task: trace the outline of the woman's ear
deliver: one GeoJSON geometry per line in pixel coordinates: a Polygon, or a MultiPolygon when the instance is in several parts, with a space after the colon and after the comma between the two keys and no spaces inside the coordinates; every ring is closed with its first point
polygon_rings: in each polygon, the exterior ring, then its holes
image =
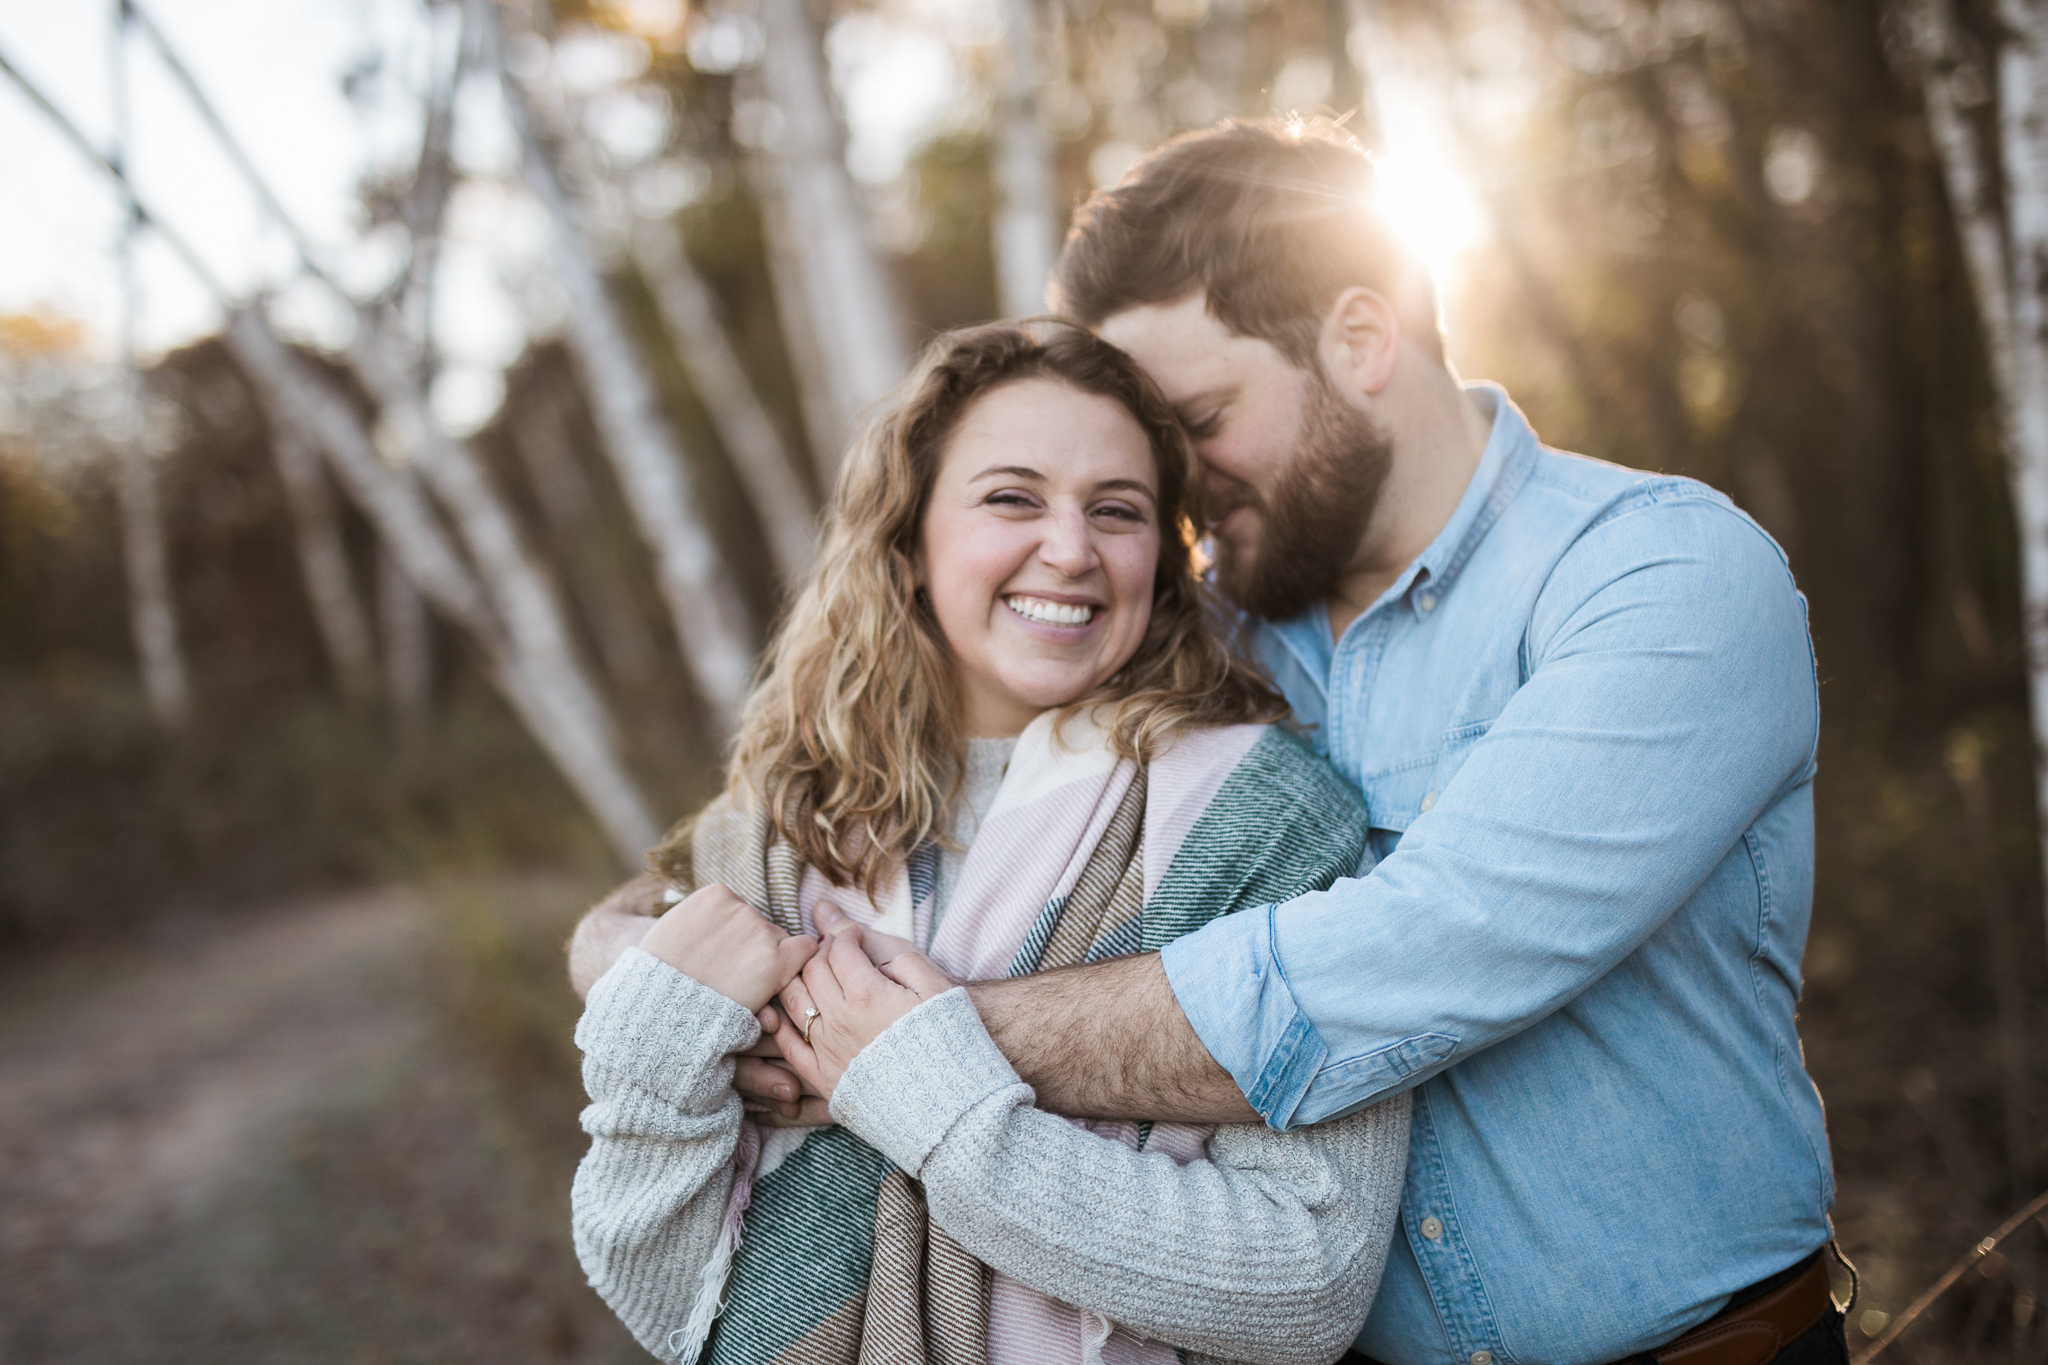
{"type": "Polygon", "coordinates": [[[1327,376],[1343,390],[1376,397],[1392,379],[1401,339],[1400,321],[1392,303],[1376,291],[1356,285],[1341,292],[1327,312],[1319,336],[1319,358],[1327,376]]]}

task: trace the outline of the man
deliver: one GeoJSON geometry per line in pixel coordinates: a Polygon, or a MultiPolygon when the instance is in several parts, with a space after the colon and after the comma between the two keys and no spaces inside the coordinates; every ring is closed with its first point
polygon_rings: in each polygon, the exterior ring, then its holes
{"type": "MultiPolygon", "coordinates": [[[[1202,460],[1219,587],[1249,613],[1248,639],[1322,752],[1367,796],[1374,865],[1325,893],[1219,920],[1162,952],[972,988],[982,1018],[1045,1108],[1076,1115],[1307,1125],[1412,1088],[1415,1121],[1401,1228],[1357,1352],[1390,1365],[1647,1360],[1734,1365],[1847,1360],[1821,1257],[1833,1189],[1820,1101],[1803,1068],[1793,1019],[1814,876],[1811,792],[1819,709],[1804,607],[1779,549],[1712,489],[1545,450],[1501,391],[1460,384],[1444,362],[1430,282],[1372,209],[1369,161],[1332,129],[1232,124],[1171,142],[1079,212],[1055,281],[1062,308],[1136,356],[1182,413],[1202,460]]],[[[643,927],[641,886],[600,907],[580,931],[571,968],[585,982],[643,927]]],[[[789,1116],[819,1117],[772,1061],[744,1068],[741,1087],[789,1116]]]]}

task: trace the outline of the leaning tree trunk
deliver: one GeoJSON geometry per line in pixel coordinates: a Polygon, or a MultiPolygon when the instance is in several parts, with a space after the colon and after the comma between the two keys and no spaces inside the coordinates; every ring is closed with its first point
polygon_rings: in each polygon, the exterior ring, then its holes
{"type": "Polygon", "coordinates": [[[804,0],[758,0],[766,44],[757,75],[762,91],[783,116],[774,145],[761,150],[756,184],[765,198],[772,276],[791,350],[815,349],[814,370],[804,396],[805,414],[822,487],[831,488],[839,459],[864,409],[905,376],[910,358],[902,308],[872,241],[845,164],[843,132],[832,104],[821,43],[804,0]]]}
{"type": "Polygon", "coordinates": [[[339,478],[371,518],[414,584],[468,632],[486,661],[489,675],[586,803],[626,862],[635,865],[659,832],[643,798],[619,759],[600,703],[577,671],[572,655],[546,658],[542,638],[551,633],[567,641],[558,621],[541,620],[552,601],[529,564],[509,563],[505,550],[518,551],[517,539],[499,531],[512,523],[496,506],[467,452],[435,437],[417,388],[382,351],[372,325],[358,328],[354,349],[374,390],[383,389],[400,439],[412,441],[429,477],[439,479],[489,586],[508,613],[507,630],[494,618],[482,587],[459,557],[411,477],[380,462],[359,412],[291,355],[256,308],[237,308],[228,290],[181,235],[146,212],[120,165],[110,160],[13,65],[0,58],[0,70],[45,113],[86,160],[107,172],[121,188],[135,220],[149,223],[231,318],[224,338],[253,385],[272,425],[299,427],[327,453],[339,478]]]}
{"type": "MultiPolygon", "coordinates": [[[[756,514],[772,560],[785,583],[793,586],[804,577],[815,557],[816,504],[798,460],[757,395],[733,349],[715,299],[686,256],[673,223],[633,207],[630,195],[619,195],[631,261],[650,292],[674,352],[709,419],[756,514]]],[[[565,208],[581,208],[593,222],[600,219],[597,203],[619,187],[606,185],[598,168],[605,163],[578,127],[578,100],[557,85],[541,100],[527,87],[516,111],[535,133],[546,183],[534,187],[545,198],[562,198],[565,208]],[[539,123],[557,99],[567,112],[542,134],[539,123]]],[[[515,6],[502,12],[508,23],[522,14],[515,6]]],[[[535,33],[529,21],[522,34],[535,33]]]]}
{"type": "Polygon", "coordinates": [[[685,255],[673,223],[637,215],[632,227],[633,262],[649,287],[692,388],[706,410],[762,524],[770,552],[785,583],[793,587],[805,577],[816,556],[816,505],[790,449],[757,395],[730,344],[714,298],[685,255]]]}
{"type": "Polygon", "coordinates": [[[1009,318],[1042,314],[1061,227],[1052,141],[1039,107],[1045,39],[1037,0],[1001,0],[1008,54],[992,159],[996,199],[992,231],[1000,313],[1009,318]]]}
{"type": "Polygon", "coordinates": [[[557,172],[538,137],[523,89],[504,67],[496,42],[488,45],[522,147],[526,183],[550,215],[557,275],[569,298],[568,345],[590,403],[595,424],[655,562],[657,580],[667,602],[686,662],[718,734],[735,728],[753,670],[753,645],[747,614],[703,517],[687,464],[659,411],[654,384],[599,270],[592,245],[576,221],[557,172]]]}
{"type": "Polygon", "coordinates": [[[1947,0],[1921,0],[1911,15],[1932,139],[1941,165],[1992,364],[2008,478],[2019,531],[2024,632],[2034,739],[2038,833],[2044,867],[2048,867],[2048,334],[2048,301],[2044,301],[2048,264],[2048,7],[2025,0],[2002,0],[1998,14],[2007,31],[1998,58],[1999,114],[1995,147],[1985,147],[1956,93],[1959,41],[1954,14],[1947,0]],[[1993,187],[2003,181],[2003,204],[1993,187]]]}
{"type": "Polygon", "coordinates": [[[558,560],[609,675],[628,694],[650,692],[657,674],[659,649],[635,602],[631,584],[603,535],[595,495],[570,440],[565,392],[557,389],[540,399],[531,415],[511,424],[511,440],[535,493],[558,560]]]}
{"type": "Polygon", "coordinates": [[[273,456],[293,519],[297,557],[314,621],[344,696],[356,704],[371,703],[377,691],[377,666],[373,639],[359,599],[334,511],[331,494],[318,454],[303,432],[292,426],[276,426],[270,434],[273,456]]]}
{"type": "Polygon", "coordinates": [[[507,639],[504,670],[509,692],[543,722],[563,764],[625,848],[645,851],[658,833],[645,802],[618,760],[616,736],[606,707],[577,658],[561,607],[545,572],[520,540],[513,516],[490,483],[471,448],[440,433],[405,362],[405,343],[374,327],[372,315],[364,315],[349,349],[352,366],[378,403],[380,417],[453,520],[507,639]]]}
{"type": "Polygon", "coordinates": [[[415,387],[406,383],[399,357],[383,353],[369,319],[359,329],[356,349],[361,375],[414,464],[450,511],[479,570],[473,575],[451,543],[417,482],[379,459],[360,413],[291,355],[253,308],[236,313],[225,335],[276,426],[296,426],[319,444],[344,485],[374,523],[407,578],[476,645],[492,680],[584,800],[626,862],[635,864],[659,832],[644,799],[619,759],[607,715],[576,663],[552,593],[513,532],[511,520],[468,451],[433,431],[415,387]]]}

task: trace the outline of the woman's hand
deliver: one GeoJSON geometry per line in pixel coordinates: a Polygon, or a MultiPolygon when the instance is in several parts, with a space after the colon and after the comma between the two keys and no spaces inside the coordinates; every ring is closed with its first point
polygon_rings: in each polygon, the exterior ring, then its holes
{"type": "MultiPolygon", "coordinates": [[[[771,1126],[808,1127],[831,1123],[826,1099],[809,1086],[786,1064],[776,1039],[781,1028],[782,1013],[772,1003],[757,1013],[763,1032],[759,1041],[738,1058],[734,1083],[749,1111],[760,1121],[771,1126]]],[[[914,942],[864,927],[858,942],[869,960],[889,976],[896,957],[918,954],[914,942]]],[[[828,937],[855,922],[831,901],[819,902],[812,915],[822,934],[828,937]]]]}
{"type": "Polygon", "coordinates": [[[791,935],[761,915],[723,885],[714,883],[698,890],[664,913],[639,943],[642,949],[757,1015],[818,952],[818,940],[808,935],[791,935]]]}
{"type": "Polygon", "coordinates": [[[828,941],[781,993],[781,1015],[773,1034],[786,1064],[802,1079],[805,1089],[829,1099],[850,1062],[865,1046],[922,1001],[948,990],[954,983],[916,951],[893,954],[885,967],[876,967],[864,947],[862,929],[849,921],[839,924],[828,941]],[[809,1010],[816,1010],[807,1043],[801,1033],[809,1010]]]}

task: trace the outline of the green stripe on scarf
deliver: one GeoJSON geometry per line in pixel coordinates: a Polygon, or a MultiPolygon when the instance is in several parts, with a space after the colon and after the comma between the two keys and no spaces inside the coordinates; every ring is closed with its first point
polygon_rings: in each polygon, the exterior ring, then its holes
{"type": "Polygon", "coordinates": [[[1323,889],[1354,873],[1367,845],[1368,821],[1362,796],[1297,737],[1277,727],[1270,729],[1242,759],[1192,828],[1143,911],[1141,951],[1155,951],[1217,917],[1323,889]]]}
{"type": "Polygon", "coordinates": [[[727,1284],[725,1309],[714,1325],[703,1359],[725,1365],[767,1365],[818,1325],[820,1300],[834,1304],[859,1297],[867,1288],[871,1268],[876,1204],[881,1182],[894,1167],[885,1157],[844,1129],[834,1126],[815,1130],[757,1189],[727,1284]],[[773,1262],[794,1248],[804,1249],[801,1266],[773,1262]]]}

